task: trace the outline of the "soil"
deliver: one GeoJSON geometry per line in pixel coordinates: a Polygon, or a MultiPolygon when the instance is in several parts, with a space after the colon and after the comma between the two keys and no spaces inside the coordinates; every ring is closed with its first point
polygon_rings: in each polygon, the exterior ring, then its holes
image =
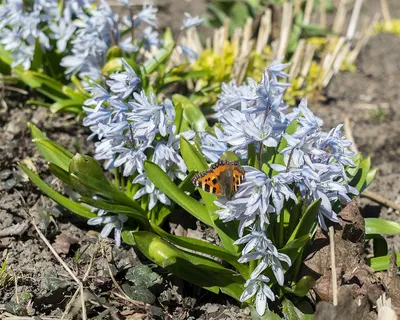
{"type": "MultiPolygon", "coordinates": [[[[7,259],[5,272],[0,271],[0,314],[5,311],[21,315],[37,315],[61,318],[77,288],[74,281],[40,238],[34,227],[25,222],[33,217],[39,229],[46,237],[70,269],[82,279],[89,269],[85,285],[85,296],[90,302],[89,316],[116,317],[116,311],[131,319],[144,319],[147,313],[158,319],[249,319],[249,309],[241,310],[235,302],[223,296],[217,296],[192,286],[158,268],[153,270],[163,275],[163,282],[151,288],[156,301],[147,305],[129,303],[118,297],[110,273],[120,285],[131,285],[126,276],[129,268],[148,263],[144,257],[138,256],[129,245],[118,248],[106,241],[99,241],[98,234],[90,230],[84,221],[70,214],[41,194],[27,179],[18,167],[18,161],[30,166],[49,184],[55,185],[57,189],[73,197],[73,193],[54,181],[44,160],[40,157],[31,139],[26,123],[30,121],[35,124],[51,138],[73,152],[90,153],[93,145],[85,140],[88,133],[79,123],[79,119],[71,115],[50,114],[47,109],[28,107],[26,101],[28,97],[16,92],[6,92],[1,94],[5,103],[0,103],[0,137],[4,144],[0,146],[0,263],[7,259]]],[[[370,189],[390,200],[400,203],[400,169],[398,165],[400,153],[400,59],[400,38],[389,34],[380,34],[373,37],[362,51],[356,63],[357,69],[354,73],[345,72],[334,78],[325,93],[327,100],[310,107],[324,120],[326,129],[343,122],[345,116],[350,117],[355,142],[362,153],[371,156],[373,166],[378,168],[378,174],[370,189]]],[[[173,19],[186,10],[194,14],[203,14],[206,0],[167,0],[159,11],[163,15],[162,26],[171,25],[177,31],[182,19],[173,19]]],[[[361,196],[358,200],[364,217],[381,217],[400,222],[398,213],[361,196]]],[[[379,10],[379,0],[365,0],[363,6],[362,17],[370,17],[379,10]]],[[[400,17],[400,2],[393,0],[389,2],[392,17],[400,17]]],[[[396,252],[400,251],[399,236],[389,238],[390,245],[396,252]]],[[[71,314],[79,314],[79,300],[70,306],[71,314]]]]}

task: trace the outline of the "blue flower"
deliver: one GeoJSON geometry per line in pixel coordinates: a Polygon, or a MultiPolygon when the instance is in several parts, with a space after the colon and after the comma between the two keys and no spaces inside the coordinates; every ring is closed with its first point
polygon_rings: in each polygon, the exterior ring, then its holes
{"type": "Polygon", "coordinates": [[[121,244],[121,233],[123,228],[123,224],[128,220],[128,217],[122,214],[114,215],[113,216],[105,215],[104,211],[102,211],[102,215],[88,220],[88,225],[95,225],[104,224],[104,226],[101,232],[102,237],[108,237],[112,230],[114,229],[114,238],[117,246],[119,247],[121,244]]]}
{"type": "MultiPolygon", "coordinates": [[[[145,5],[141,11],[136,15],[134,17],[134,21],[139,24],[141,22],[143,22],[154,28],[157,28],[156,19],[156,14],[158,10],[157,8],[153,8],[153,6],[151,5],[145,5]]],[[[130,23],[127,21],[126,21],[126,22],[130,23]]],[[[136,27],[138,26],[137,24],[136,27]]]]}
{"type": "Polygon", "coordinates": [[[182,27],[181,25],[181,30],[188,29],[192,27],[196,27],[201,25],[205,20],[201,18],[198,16],[191,16],[189,13],[185,12],[184,15],[184,19],[182,27]]]}
{"type": "Polygon", "coordinates": [[[57,41],[57,49],[59,53],[63,53],[66,50],[68,41],[70,40],[73,34],[76,29],[76,26],[72,24],[67,22],[65,19],[61,18],[58,22],[58,24],[52,22],[48,24],[50,31],[51,29],[52,33],[50,36],[51,39],[56,39],[57,41]]]}
{"type": "Polygon", "coordinates": [[[217,162],[220,158],[224,152],[228,150],[228,145],[224,142],[220,140],[223,139],[223,134],[219,128],[215,126],[214,132],[215,130],[215,136],[209,133],[205,132],[201,134],[201,147],[203,155],[211,162],[217,162]]]}
{"type": "Polygon", "coordinates": [[[247,280],[245,284],[245,289],[240,298],[240,301],[243,302],[251,298],[256,294],[256,300],[255,298],[256,305],[256,309],[257,313],[261,316],[265,313],[267,306],[267,299],[272,300],[270,301],[275,301],[275,296],[274,294],[268,285],[270,279],[264,275],[260,275],[258,278],[254,279],[247,280]]]}
{"type": "Polygon", "coordinates": [[[107,80],[106,82],[112,92],[117,94],[121,99],[125,99],[132,94],[132,92],[137,90],[140,84],[140,79],[130,65],[122,57],[121,61],[125,68],[126,72],[116,73],[109,76],[111,80],[107,80]]]}

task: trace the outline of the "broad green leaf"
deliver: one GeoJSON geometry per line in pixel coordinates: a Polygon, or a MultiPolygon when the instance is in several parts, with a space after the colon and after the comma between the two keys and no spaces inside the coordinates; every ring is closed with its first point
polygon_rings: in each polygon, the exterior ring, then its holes
{"type": "Polygon", "coordinates": [[[311,234],[313,230],[315,227],[317,220],[317,216],[320,206],[321,202],[321,198],[317,200],[313,201],[306,210],[301,218],[299,223],[287,242],[288,244],[295,239],[311,234]]]}
{"type": "Polygon", "coordinates": [[[134,237],[138,248],[146,257],[161,266],[168,269],[168,271],[194,284],[216,293],[220,291],[238,300],[243,290],[244,279],[240,275],[235,275],[234,271],[225,268],[216,262],[208,258],[191,253],[183,251],[161,239],[161,237],[153,233],[142,231],[134,233],[134,237]]]}
{"type": "Polygon", "coordinates": [[[18,76],[22,81],[30,87],[34,89],[38,88],[41,86],[41,82],[33,76],[31,72],[28,70],[23,70],[19,68],[14,68],[13,70],[18,76]]]}
{"type": "Polygon", "coordinates": [[[69,151],[58,144],[48,139],[33,139],[34,144],[35,143],[42,155],[48,162],[53,163],[58,166],[63,170],[68,171],[71,160],[73,156],[69,151]]]}
{"type": "Polygon", "coordinates": [[[72,184],[69,176],[69,172],[61,168],[53,163],[49,163],[49,168],[52,173],[59,179],[63,182],[71,186],[72,184]]]}
{"type": "Polygon", "coordinates": [[[369,156],[361,161],[358,172],[357,173],[354,177],[348,184],[354,187],[359,191],[361,190],[366,180],[368,174],[370,170],[370,165],[371,165],[369,156]]]}
{"type": "Polygon", "coordinates": [[[208,126],[208,123],[204,115],[200,109],[196,106],[195,106],[191,100],[184,96],[179,94],[174,94],[172,98],[174,104],[180,103],[182,107],[183,111],[183,117],[195,131],[204,132],[208,126]]]}
{"type": "Polygon", "coordinates": [[[267,308],[266,311],[263,316],[260,316],[253,305],[249,305],[251,312],[251,319],[254,320],[282,320],[282,318],[275,313],[271,311],[267,308]]]}
{"type": "Polygon", "coordinates": [[[259,168],[258,160],[258,156],[256,152],[256,148],[254,143],[250,143],[248,146],[248,165],[253,167],[255,168],[259,168]]]}
{"type": "Polygon", "coordinates": [[[195,187],[191,181],[192,179],[195,174],[195,172],[190,172],[186,177],[179,185],[178,188],[187,193],[191,194],[195,191],[195,187]]]}
{"type": "Polygon", "coordinates": [[[144,64],[140,66],[141,73],[142,77],[145,76],[149,75],[155,71],[158,67],[158,66],[162,64],[168,59],[171,54],[174,47],[174,45],[173,41],[169,43],[165,46],[165,47],[159,50],[155,55],[155,56],[144,62],[144,64]]]}
{"type": "Polygon", "coordinates": [[[122,240],[127,244],[132,246],[136,246],[136,243],[134,239],[133,232],[134,231],[127,230],[123,230],[121,234],[122,240]]]}
{"type": "Polygon", "coordinates": [[[192,250],[196,252],[200,252],[208,255],[222,259],[230,264],[238,270],[243,276],[247,276],[249,271],[246,265],[242,264],[237,261],[239,257],[229,252],[225,249],[216,245],[207,242],[202,240],[191,238],[179,236],[175,236],[168,233],[152,223],[151,224],[153,228],[156,233],[166,240],[180,247],[186,248],[192,250]]]}
{"type": "Polygon", "coordinates": [[[199,220],[209,226],[212,226],[212,222],[207,211],[206,207],[191,197],[185,194],[169,177],[162,169],[155,164],[149,161],[145,161],[145,169],[146,173],[149,178],[159,190],[168,196],[172,201],[176,203],[199,220]]]}
{"type": "Polygon", "coordinates": [[[373,249],[374,257],[384,256],[388,254],[388,245],[386,239],[381,235],[375,235],[373,239],[373,249]]]}
{"type": "Polygon", "coordinates": [[[28,126],[30,130],[32,138],[35,139],[48,139],[46,135],[32,123],[30,122],[28,122],[28,126]]]}
{"type": "Polygon", "coordinates": [[[294,294],[300,297],[303,297],[307,295],[309,291],[313,288],[316,282],[316,281],[313,277],[309,276],[304,276],[295,284],[294,288],[284,287],[284,291],[294,294]]]}
{"type": "Polygon", "coordinates": [[[223,160],[225,160],[233,162],[234,161],[238,161],[240,160],[239,156],[235,153],[231,151],[226,151],[221,155],[220,159],[223,160]]]}
{"type": "Polygon", "coordinates": [[[360,193],[368,187],[372,182],[375,178],[377,172],[377,168],[374,168],[369,171],[365,180],[365,182],[361,190],[360,189],[360,193]]]}
{"type": "Polygon", "coordinates": [[[43,57],[42,50],[39,38],[36,38],[34,50],[33,59],[32,58],[30,69],[33,70],[38,70],[43,67],[43,57]]]}
{"type": "Polygon", "coordinates": [[[139,222],[144,226],[148,226],[149,222],[145,213],[143,210],[138,210],[134,208],[123,205],[115,204],[100,200],[96,200],[92,198],[84,197],[80,197],[80,201],[97,208],[102,209],[109,212],[113,212],[119,214],[123,214],[137,220],[139,222]]]}
{"type": "Polygon", "coordinates": [[[82,111],[83,101],[77,100],[64,100],[62,101],[58,101],[52,104],[50,108],[50,112],[56,113],[62,111],[69,110],[69,112],[73,111],[73,113],[79,113],[82,111]]]}
{"type": "Polygon", "coordinates": [[[281,253],[288,255],[292,262],[293,263],[296,259],[299,254],[300,254],[301,250],[307,243],[310,239],[310,235],[306,234],[293,240],[288,241],[288,243],[282,248],[278,250],[281,253]]]}
{"type": "Polygon", "coordinates": [[[189,171],[196,171],[200,172],[209,168],[206,161],[202,154],[182,136],[180,138],[180,150],[186,165],[189,171]]]}
{"type": "MultiPolygon", "coordinates": [[[[390,269],[391,265],[390,264],[390,260],[392,256],[393,255],[387,255],[385,256],[372,258],[369,260],[369,264],[374,271],[381,271],[390,269]]],[[[400,264],[400,253],[396,253],[396,265],[399,266],[400,264]]]]}
{"type": "Polygon", "coordinates": [[[108,50],[106,56],[106,60],[109,61],[114,58],[119,58],[123,57],[123,52],[120,47],[116,46],[118,45],[112,45],[108,50]]]}
{"type": "Polygon", "coordinates": [[[69,169],[71,182],[74,188],[83,196],[91,197],[96,194],[100,195],[105,198],[111,200],[120,205],[124,205],[135,209],[138,211],[143,211],[143,210],[138,203],[119,190],[107,180],[102,169],[97,162],[97,161],[90,157],[76,154],[71,161],[69,169]]]}
{"type": "Polygon", "coordinates": [[[27,166],[23,164],[19,164],[23,170],[28,176],[33,183],[44,193],[60,205],[72,212],[84,218],[89,219],[98,216],[88,208],[77,203],[63,196],[54,190],[49,186],[36,174],[29,170],[27,166]]]}
{"type": "Polygon", "coordinates": [[[167,85],[172,84],[170,83],[191,79],[200,79],[205,76],[207,75],[207,71],[203,70],[198,70],[186,72],[187,71],[174,72],[174,69],[167,73],[163,80],[163,88],[167,85]]]}
{"type": "Polygon", "coordinates": [[[291,320],[300,320],[304,319],[302,317],[303,315],[301,311],[297,309],[291,301],[285,298],[284,300],[283,298],[282,305],[283,307],[282,311],[285,316],[286,319],[291,320]]]}
{"type": "Polygon", "coordinates": [[[378,234],[391,235],[400,234],[400,223],[379,218],[365,218],[365,232],[367,235],[370,234],[378,234]]]}

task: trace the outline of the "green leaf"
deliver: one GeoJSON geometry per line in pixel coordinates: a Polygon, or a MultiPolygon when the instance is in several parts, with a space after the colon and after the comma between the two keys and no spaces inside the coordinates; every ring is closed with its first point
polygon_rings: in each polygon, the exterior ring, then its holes
{"type": "Polygon", "coordinates": [[[294,288],[284,287],[284,291],[294,294],[297,296],[302,297],[306,296],[310,290],[315,286],[316,281],[313,277],[309,276],[304,276],[297,282],[294,288]]]}
{"type": "Polygon", "coordinates": [[[155,164],[149,161],[145,161],[145,169],[146,173],[149,178],[158,189],[169,197],[172,201],[176,203],[199,220],[209,226],[212,226],[212,222],[207,211],[206,207],[191,197],[185,194],[169,177],[162,169],[155,164]]]}
{"type": "Polygon", "coordinates": [[[132,246],[136,246],[136,243],[134,239],[133,232],[129,230],[123,230],[121,234],[121,235],[123,242],[127,244],[132,246]]]}
{"type": "Polygon", "coordinates": [[[100,195],[105,198],[111,200],[116,204],[123,205],[133,208],[137,211],[145,213],[144,212],[140,205],[118,189],[107,180],[102,169],[99,165],[96,160],[88,156],[76,154],[71,161],[69,169],[71,182],[74,188],[82,195],[87,197],[91,197],[96,194],[100,195]]]}
{"type": "Polygon", "coordinates": [[[225,249],[216,245],[207,242],[202,240],[191,238],[171,235],[152,223],[151,225],[156,233],[166,240],[180,247],[192,250],[196,252],[200,252],[208,255],[222,259],[230,264],[234,267],[244,276],[248,276],[249,271],[246,265],[242,264],[237,261],[239,257],[231,253],[225,249]]]}
{"type": "Polygon", "coordinates": [[[112,45],[108,50],[106,56],[106,60],[109,61],[112,59],[116,58],[120,58],[123,57],[123,52],[120,47],[116,46],[118,45],[112,45]]]}
{"type": "Polygon", "coordinates": [[[313,201],[306,210],[301,219],[295,230],[294,230],[287,243],[289,244],[290,242],[303,236],[311,234],[316,225],[317,217],[321,202],[321,198],[317,200],[313,201]]]}
{"type": "Polygon", "coordinates": [[[194,105],[192,101],[183,95],[175,94],[172,97],[173,103],[176,104],[180,103],[182,107],[183,111],[183,117],[195,131],[199,131],[200,132],[205,131],[208,126],[208,123],[204,115],[200,109],[194,105]]]}
{"type": "Polygon", "coordinates": [[[58,166],[53,163],[49,163],[49,168],[52,173],[59,179],[68,185],[72,186],[71,180],[70,179],[69,172],[64,170],[58,166]]]}
{"type": "Polygon", "coordinates": [[[254,143],[250,143],[248,146],[248,165],[254,167],[254,168],[258,168],[259,167],[258,160],[258,156],[256,152],[255,144],[254,143]]]}
{"type": "Polygon", "coordinates": [[[365,182],[361,190],[360,189],[360,193],[368,187],[372,182],[375,178],[377,172],[377,168],[374,168],[369,171],[365,180],[365,182]]]}
{"type": "Polygon", "coordinates": [[[140,66],[141,73],[142,77],[145,76],[149,75],[154,72],[157,68],[167,60],[171,54],[174,47],[174,45],[173,41],[172,41],[165,45],[165,47],[159,50],[154,57],[144,62],[144,64],[140,66]]]}
{"type": "Polygon", "coordinates": [[[367,235],[370,234],[378,234],[391,235],[400,234],[400,223],[379,218],[365,218],[365,232],[367,235]]]}
{"type": "Polygon", "coordinates": [[[63,101],[58,101],[52,104],[50,108],[51,113],[55,113],[68,110],[68,112],[77,113],[83,112],[82,111],[83,101],[81,100],[61,100],[63,101]]]}
{"type": "Polygon", "coordinates": [[[32,123],[30,122],[28,122],[28,126],[30,130],[32,138],[35,139],[48,139],[46,135],[32,123]]]}
{"type": "Polygon", "coordinates": [[[53,163],[58,166],[63,170],[68,171],[69,165],[73,156],[69,151],[58,144],[48,139],[34,139],[33,141],[36,145],[43,156],[48,162],[53,163]]]}
{"type": "Polygon", "coordinates": [[[180,148],[182,156],[189,171],[196,171],[200,172],[209,168],[206,161],[202,154],[191,144],[182,136],[180,138],[180,148]]]}
{"type": "Polygon", "coordinates": [[[146,257],[176,275],[194,284],[216,293],[221,291],[238,300],[243,291],[244,279],[233,271],[223,267],[216,262],[208,258],[191,253],[183,251],[161,239],[161,237],[153,233],[142,231],[134,233],[135,240],[138,248],[146,257]]]}
{"type": "Polygon", "coordinates": [[[100,200],[96,200],[92,198],[84,197],[80,197],[80,201],[88,204],[99,209],[102,209],[109,212],[113,212],[119,214],[123,214],[136,220],[145,226],[148,226],[149,224],[147,217],[143,210],[138,210],[134,208],[123,205],[115,204],[100,200]]]}
{"type": "Polygon", "coordinates": [[[34,51],[33,58],[32,60],[30,69],[33,70],[39,70],[43,65],[43,57],[42,50],[39,38],[36,38],[34,51]]]}
{"type": "Polygon", "coordinates": [[[290,320],[304,320],[304,314],[289,300],[285,298],[282,302],[283,309],[282,310],[283,314],[285,315],[285,319],[290,320]]]}
{"type": "Polygon", "coordinates": [[[293,240],[288,241],[288,243],[282,248],[278,250],[281,253],[288,255],[292,262],[293,265],[293,263],[301,252],[301,251],[305,246],[310,239],[310,235],[306,234],[293,240]]]}
{"type": "Polygon", "coordinates": [[[373,242],[373,247],[374,257],[384,256],[388,254],[388,245],[386,239],[381,235],[374,235],[373,242]]]}
{"type": "MultiPolygon", "coordinates": [[[[387,270],[391,267],[390,262],[392,255],[387,255],[385,256],[372,258],[369,260],[369,264],[374,271],[380,271],[387,270]]],[[[399,266],[400,264],[400,253],[396,253],[396,265],[399,266]]]]}
{"type": "Polygon", "coordinates": [[[44,193],[56,202],[70,211],[84,218],[88,219],[96,217],[96,214],[90,211],[90,209],[75,202],[63,196],[55,191],[42,180],[38,175],[34,173],[25,165],[20,163],[20,165],[23,170],[28,176],[33,183],[44,193]]]}
{"type": "Polygon", "coordinates": [[[354,177],[348,184],[354,187],[359,191],[361,190],[366,180],[368,174],[370,170],[370,165],[371,165],[369,156],[360,162],[359,169],[354,177]]]}

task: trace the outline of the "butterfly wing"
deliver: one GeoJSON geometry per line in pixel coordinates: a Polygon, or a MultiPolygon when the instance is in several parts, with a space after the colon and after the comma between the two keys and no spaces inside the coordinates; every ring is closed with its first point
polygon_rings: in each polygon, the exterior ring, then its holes
{"type": "Polygon", "coordinates": [[[214,168],[211,167],[211,168],[205,171],[199,173],[193,176],[192,181],[193,184],[203,190],[217,195],[218,196],[222,195],[221,194],[221,187],[219,183],[219,179],[218,175],[214,172],[214,168]]]}

